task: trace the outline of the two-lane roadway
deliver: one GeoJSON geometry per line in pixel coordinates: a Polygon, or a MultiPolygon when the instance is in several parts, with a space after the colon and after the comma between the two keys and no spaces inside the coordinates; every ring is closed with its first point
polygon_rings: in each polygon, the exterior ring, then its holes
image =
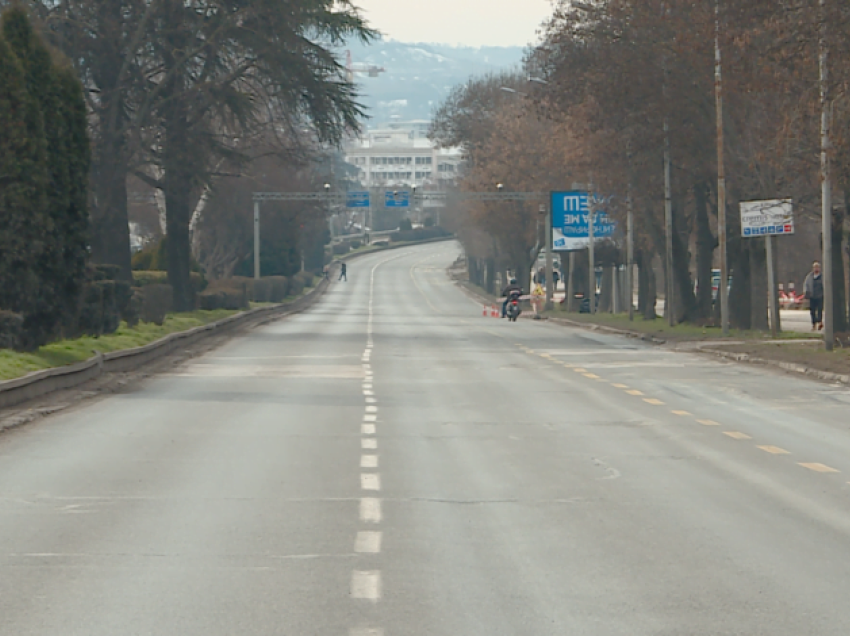
{"type": "Polygon", "coordinates": [[[481,316],[481,309],[449,281],[444,270],[459,254],[455,244],[441,243],[360,257],[312,310],[235,338],[218,349],[123,393],[85,404],[0,436],[0,635],[114,636],[119,635],[453,636],[850,635],[850,390],[607,336],[524,320],[514,324],[481,316]]]}

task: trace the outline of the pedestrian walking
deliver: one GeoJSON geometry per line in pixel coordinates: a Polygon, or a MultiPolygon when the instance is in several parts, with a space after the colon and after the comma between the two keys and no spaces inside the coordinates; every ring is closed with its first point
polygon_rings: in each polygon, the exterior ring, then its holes
{"type": "Polygon", "coordinates": [[[344,280],[347,282],[347,266],[345,262],[344,261],[341,265],[339,280],[339,281],[344,280]]]}
{"type": "Polygon", "coordinates": [[[805,279],[804,288],[804,297],[809,300],[812,330],[823,330],[823,311],[824,293],[823,280],[820,263],[814,262],[811,271],[805,279]]]}
{"type": "Polygon", "coordinates": [[[537,282],[532,291],[531,298],[534,315],[534,319],[540,319],[543,307],[545,296],[545,292],[541,284],[537,282]]]}

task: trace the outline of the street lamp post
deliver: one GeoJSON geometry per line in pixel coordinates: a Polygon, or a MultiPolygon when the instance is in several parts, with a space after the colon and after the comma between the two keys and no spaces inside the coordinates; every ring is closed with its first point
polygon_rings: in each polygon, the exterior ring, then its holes
{"type": "Polygon", "coordinates": [[[721,272],[719,289],[722,335],[728,337],[729,331],[728,265],[727,258],[726,204],[726,190],[724,148],[723,106],[722,77],[722,63],[720,43],[720,33],[719,0],[715,1],[715,89],[717,145],[718,179],[717,197],[718,211],[718,240],[720,255],[720,266],[721,272]]]}

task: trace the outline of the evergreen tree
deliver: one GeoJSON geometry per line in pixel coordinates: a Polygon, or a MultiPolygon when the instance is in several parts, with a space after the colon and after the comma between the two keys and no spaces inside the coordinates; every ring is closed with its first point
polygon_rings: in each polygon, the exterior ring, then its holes
{"type": "Polygon", "coordinates": [[[44,236],[44,247],[35,268],[40,280],[39,293],[26,317],[27,330],[39,345],[56,333],[61,323],[72,329],[77,315],[80,295],[85,274],[87,214],[86,201],[86,186],[89,160],[85,106],[82,96],[80,83],[68,69],[56,68],[50,51],[34,30],[24,9],[15,6],[4,13],[2,27],[4,37],[23,68],[27,91],[39,112],[43,127],[46,150],[43,164],[47,179],[46,200],[47,232],[44,236]]]}
{"type": "Polygon", "coordinates": [[[40,339],[40,330],[30,317],[36,314],[50,294],[41,284],[38,268],[39,260],[45,252],[45,238],[53,232],[45,212],[47,180],[45,143],[41,115],[35,102],[27,92],[24,71],[8,44],[0,34],[0,308],[22,313],[25,318],[26,346],[36,346],[40,339]]]}

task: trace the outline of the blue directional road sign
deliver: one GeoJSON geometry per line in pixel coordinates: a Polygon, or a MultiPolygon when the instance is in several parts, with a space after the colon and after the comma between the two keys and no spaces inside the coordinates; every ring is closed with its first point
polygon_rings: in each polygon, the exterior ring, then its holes
{"type": "MultiPolygon", "coordinates": [[[[552,233],[552,243],[554,251],[567,251],[587,249],[589,241],[589,222],[588,193],[579,191],[551,192],[552,233]]],[[[598,202],[594,217],[594,242],[614,237],[617,223],[610,219],[607,213],[598,209],[598,202]]]]}
{"type": "Polygon", "coordinates": [[[410,193],[407,191],[385,191],[385,207],[390,208],[408,208],[409,206],[410,193]]]}
{"type": "Polygon", "coordinates": [[[346,204],[347,208],[368,208],[370,205],[370,198],[369,191],[348,191],[347,193],[346,204]]]}

